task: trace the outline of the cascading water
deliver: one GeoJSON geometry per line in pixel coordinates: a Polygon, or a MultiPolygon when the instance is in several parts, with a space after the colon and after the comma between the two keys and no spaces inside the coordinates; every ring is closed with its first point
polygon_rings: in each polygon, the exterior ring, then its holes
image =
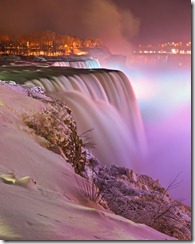
{"type": "Polygon", "coordinates": [[[95,149],[91,152],[103,163],[112,164],[116,164],[136,170],[140,174],[147,174],[155,179],[159,179],[163,186],[168,186],[171,180],[180,172],[178,181],[182,181],[178,188],[171,192],[176,199],[183,198],[186,203],[190,206],[191,167],[191,152],[190,141],[191,129],[190,96],[191,92],[190,87],[190,73],[188,68],[179,65],[178,67],[173,69],[171,65],[164,66],[140,67],[130,68],[124,71],[130,78],[134,89],[132,89],[130,82],[122,72],[105,69],[78,69],[67,67],[52,67],[51,65],[47,67],[39,67],[33,66],[23,67],[9,66],[0,68],[0,80],[12,80],[29,86],[41,86],[52,96],[63,99],[70,107],[77,122],[79,132],[82,133],[90,129],[94,129],[91,134],[91,140],[95,145],[95,149]],[[148,144],[147,153],[143,154],[145,147],[145,138],[140,111],[142,116],[148,144]],[[137,102],[134,95],[134,90],[136,95],[137,102]],[[137,105],[138,100],[140,112],[137,105]]]}
{"type": "Polygon", "coordinates": [[[110,164],[116,164],[137,170],[139,167],[138,161],[140,156],[145,150],[145,139],[142,121],[135,96],[129,80],[121,71],[93,70],[85,72],[74,70],[71,75],[61,75],[57,77],[47,78],[42,77],[26,82],[26,85],[35,85],[42,86],[48,93],[51,96],[57,97],[65,101],[65,102],[71,109],[77,124],[79,132],[82,133],[92,128],[91,140],[95,145],[95,149],[91,149],[94,156],[103,163],[110,164]]]}
{"type": "Polygon", "coordinates": [[[95,69],[100,68],[100,65],[98,61],[97,60],[87,59],[86,60],[70,61],[57,61],[51,64],[51,66],[66,67],[78,68],[91,69],[95,69]]]}

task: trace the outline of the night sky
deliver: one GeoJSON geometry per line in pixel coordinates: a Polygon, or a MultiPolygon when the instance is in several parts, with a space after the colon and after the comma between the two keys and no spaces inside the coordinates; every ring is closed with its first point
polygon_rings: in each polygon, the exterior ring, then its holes
{"type": "Polygon", "coordinates": [[[139,32],[135,39],[138,42],[154,42],[175,41],[179,40],[184,41],[189,41],[191,38],[191,0],[121,0],[113,0],[117,5],[124,9],[127,8],[131,10],[134,15],[140,19],[140,27],[139,32]]]}
{"type": "Polygon", "coordinates": [[[145,43],[153,43],[169,41],[190,41],[191,37],[191,0],[0,0],[0,31],[16,34],[24,34],[49,29],[58,33],[77,36],[81,38],[100,38],[108,45],[112,45],[116,50],[119,43],[123,46],[130,44],[145,43]]]}

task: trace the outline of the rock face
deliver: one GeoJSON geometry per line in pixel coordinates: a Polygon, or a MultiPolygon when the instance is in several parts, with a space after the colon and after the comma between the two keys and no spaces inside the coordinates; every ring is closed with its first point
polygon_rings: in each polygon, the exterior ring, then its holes
{"type": "Polygon", "coordinates": [[[145,175],[138,175],[132,170],[122,167],[112,166],[108,168],[107,166],[101,166],[95,159],[91,159],[88,166],[86,166],[86,170],[87,174],[99,189],[102,197],[111,211],[118,215],[120,215],[137,223],[143,223],[157,230],[180,240],[191,240],[191,212],[188,208],[178,201],[171,198],[167,192],[167,190],[161,186],[159,180],[155,181],[150,177],[145,175]]]}

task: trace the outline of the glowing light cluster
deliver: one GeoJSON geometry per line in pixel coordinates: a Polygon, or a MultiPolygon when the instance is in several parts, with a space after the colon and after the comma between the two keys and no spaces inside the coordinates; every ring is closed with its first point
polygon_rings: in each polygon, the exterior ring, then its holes
{"type": "Polygon", "coordinates": [[[134,51],[135,55],[136,53],[141,54],[178,54],[187,54],[191,55],[191,43],[190,41],[186,43],[180,42],[169,42],[156,45],[149,44],[147,45],[143,45],[139,44],[137,48],[134,51]]]}
{"type": "Polygon", "coordinates": [[[82,49],[91,48],[95,48],[103,46],[101,40],[97,39],[80,39],[77,37],[70,36],[63,34],[57,34],[51,31],[44,31],[39,33],[35,33],[35,35],[29,35],[18,37],[0,33],[0,55],[8,54],[9,55],[20,55],[29,56],[33,55],[36,56],[40,55],[49,56],[67,56],[72,54],[77,55],[85,55],[89,53],[82,49]]]}

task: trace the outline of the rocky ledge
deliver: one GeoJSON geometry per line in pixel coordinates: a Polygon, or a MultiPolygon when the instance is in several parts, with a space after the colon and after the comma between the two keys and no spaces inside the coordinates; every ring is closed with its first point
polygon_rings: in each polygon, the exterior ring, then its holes
{"type": "Polygon", "coordinates": [[[111,211],[118,215],[120,215],[137,223],[143,223],[163,233],[181,240],[191,240],[191,209],[178,201],[170,197],[166,189],[161,186],[159,180],[154,181],[152,178],[146,175],[139,175],[132,170],[123,167],[111,166],[112,167],[103,166],[92,158],[86,166],[86,172],[85,177],[89,177],[98,188],[100,196],[107,205],[111,211]]]}

